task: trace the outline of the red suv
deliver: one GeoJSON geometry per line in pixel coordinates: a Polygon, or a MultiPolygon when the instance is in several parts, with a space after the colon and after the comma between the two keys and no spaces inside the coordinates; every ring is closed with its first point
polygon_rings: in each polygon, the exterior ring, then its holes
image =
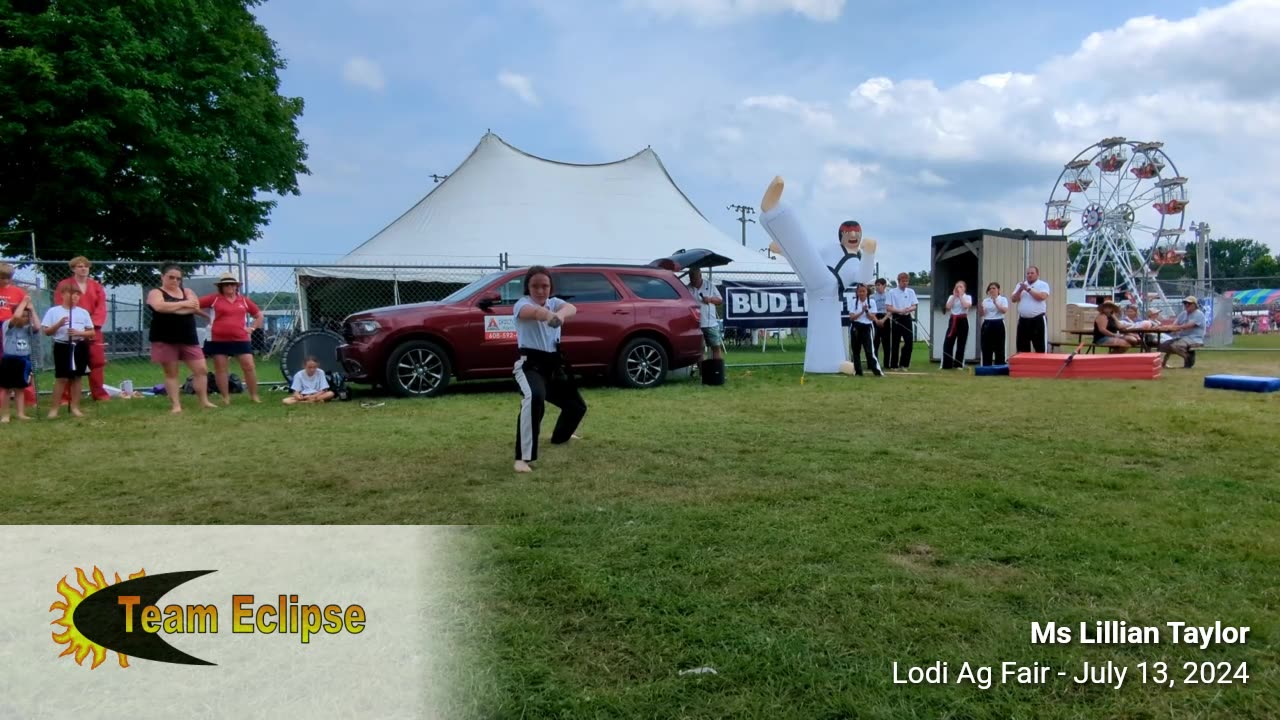
{"type": "MultiPolygon", "coordinates": [[[[374,309],[350,315],[343,323],[344,343],[338,349],[338,358],[350,382],[382,386],[401,396],[433,397],[443,392],[453,377],[463,380],[511,377],[518,356],[512,307],[523,294],[524,268],[489,274],[439,301],[374,309]]],[[[573,371],[585,375],[613,375],[623,386],[645,388],[662,384],[668,371],[699,363],[703,355],[699,305],[674,272],[680,269],[728,264],[728,259],[705,250],[684,251],[646,266],[596,265],[561,265],[550,268],[555,295],[577,306],[578,312],[562,331],[561,350],[573,371]]]]}

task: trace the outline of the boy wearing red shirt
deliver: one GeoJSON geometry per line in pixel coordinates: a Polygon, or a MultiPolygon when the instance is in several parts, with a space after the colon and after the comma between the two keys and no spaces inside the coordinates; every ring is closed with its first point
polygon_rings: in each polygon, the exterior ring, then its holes
{"type": "MultiPolygon", "coordinates": [[[[69,261],[69,265],[73,271],[74,275],[59,282],[55,289],[54,298],[55,304],[61,304],[63,292],[68,288],[75,287],[81,294],[77,306],[87,311],[92,321],[95,332],[89,348],[89,383],[92,399],[105,402],[111,398],[104,387],[104,370],[106,363],[104,336],[102,329],[107,317],[106,295],[104,287],[97,281],[89,276],[90,262],[86,257],[78,256],[69,261]]],[[[65,403],[69,402],[69,394],[65,394],[60,402],[65,403]]]]}

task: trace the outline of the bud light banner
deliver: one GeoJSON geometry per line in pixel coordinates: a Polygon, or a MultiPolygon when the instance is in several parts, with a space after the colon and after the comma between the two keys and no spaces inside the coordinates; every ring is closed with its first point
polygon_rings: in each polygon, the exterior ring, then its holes
{"type": "Polygon", "coordinates": [[[722,281],[719,288],[724,301],[724,323],[726,327],[757,328],[803,328],[807,325],[806,295],[804,287],[798,284],[784,284],[764,282],[734,281],[722,281]]]}

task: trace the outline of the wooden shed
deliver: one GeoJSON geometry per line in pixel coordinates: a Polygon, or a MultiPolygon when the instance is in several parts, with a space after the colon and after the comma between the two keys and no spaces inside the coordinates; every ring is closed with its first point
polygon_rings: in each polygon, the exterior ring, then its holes
{"type": "MultiPolygon", "coordinates": [[[[1029,231],[976,229],[968,231],[933,236],[931,248],[932,305],[928,322],[931,342],[931,360],[941,362],[943,344],[949,321],[944,303],[957,281],[963,280],[975,303],[969,314],[970,332],[964,356],[968,362],[977,363],[980,359],[979,335],[981,320],[980,306],[988,282],[1000,284],[1002,295],[1009,298],[1017,284],[1024,280],[1027,266],[1034,265],[1040,269],[1040,278],[1050,285],[1047,317],[1049,328],[1048,341],[1067,341],[1064,335],[1068,260],[1066,237],[1041,235],[1029,231]]],[[[1017,305],[1012,303],[1006,320],[1007,358],[1016,347],[1017,305]]]]}

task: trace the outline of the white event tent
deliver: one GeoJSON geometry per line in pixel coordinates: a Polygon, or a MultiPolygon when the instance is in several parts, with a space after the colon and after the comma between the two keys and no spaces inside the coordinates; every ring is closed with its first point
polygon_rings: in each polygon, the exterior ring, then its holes
{"type": "Polygon", "coordinates": [[[768,258],[758,250],[746,248],[712,225],[675,184],[655,152],[648,148],[622,160],[600,164],[576,164],[545,159],[520,151],[491,132],[485,134],[466,160],[407,212],[332,266],[297,268],[299,278],[338,278],[439,283],[466,283],[501,267],[575,263],[646,264],[682,249],[703,248],[732,259],[732,264],[715,272],[741,276],[748,273],[786,273],[780,280],[791,280],[791,268],[784,260],[768,258]]]}

